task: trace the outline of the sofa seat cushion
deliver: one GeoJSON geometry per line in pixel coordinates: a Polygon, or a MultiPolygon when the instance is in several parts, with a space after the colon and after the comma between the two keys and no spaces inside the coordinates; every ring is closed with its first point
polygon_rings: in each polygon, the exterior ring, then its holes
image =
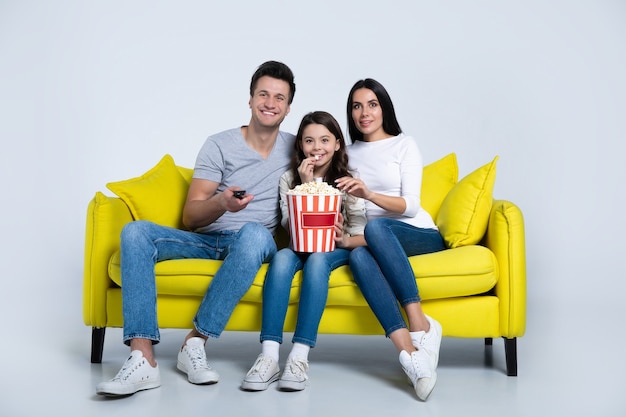
{"type": "Polygon", "coordinates": [[[494,288],[498,279],[498,266],[497,259],[492,251],[484,246],[476,245],[469,245],[430,254],[409,257],[418,285],[420,296],[423,300],[441,299],[455,297],[483,294],[494,288]]]}
{"type": "MultiPolygon", "coordinates": [[[[409,258],[415,274],[422,300],[467,296],[485,293],[492,289],[497,281],[497,262],[493,253],[485,247],[470,245],[426,255],[413,256],[409,258]]],[[[157,284],[157,292],[161,294],[203,297],[213,277],[221,265],[221,261],[198,259],[180,259],[158,262],[155,268],[157,284]]],[[[362,306],[367,305],[351,275],[348,266],[342,266],[331,273],[327,305],[362,306]]],[[[264,264],[259,270],[251,287],[241,300],[251,302],[261,302],[263,284],[268,264],[264,264]]],[[[120,255],[118,250],[112,257],[109,264],[109,275],[116,284],[121,286],[120,255]]],[[[297,272],[293,281],[290,302],[297,302],[299,298],[299,291],[301,280],[301,272],[297,272]]]]}

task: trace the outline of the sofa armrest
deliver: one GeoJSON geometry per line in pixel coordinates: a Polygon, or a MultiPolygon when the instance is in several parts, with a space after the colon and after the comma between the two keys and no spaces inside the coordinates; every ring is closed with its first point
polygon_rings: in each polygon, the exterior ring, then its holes
{"type": "Polygon", "coordinates": [[[87,210],[85,244],[83,288],[83,317],[85,324],[95,327],[105,327],[107,322],[106,311],[106,293],[109,288],[116,285],[109,279],[108,268],[109,261],[113,253],[120,248],[120,233],[125,224],[133,220],[131,213],[127,205],[120,199],[116,197],[109,197],[98,191],[95,196],[90,202],[87,210]]]}
{"type": "Polygon", "coordinates": [[[500,303],[500,320],[501,332],[504,337],[510,338],[522,336],[525,332],[526,312],[526,265],[524,220],[520,208],[513,203],[505,200],[494,200],[486,233],[482,243],[494,253],[498,261],[499,276],[495,291],[500,303]]]}

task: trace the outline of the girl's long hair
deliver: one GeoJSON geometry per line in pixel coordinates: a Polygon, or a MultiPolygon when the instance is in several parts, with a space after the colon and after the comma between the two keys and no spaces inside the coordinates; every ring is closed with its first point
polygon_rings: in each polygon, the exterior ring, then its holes
{"type": "Polygon", "coordinates": [[[323,180],[334,187],[335,180],[342,177],[351,175],[348,169],[348,156],[346,150],[346,143],[343,134],[339,125],[335,118],[329,113],[322,111],[315,111],[307,114],[303,117],[298,130],[294,144],[295,151],[291,162],[290,169],[293,174],[293,181],[292,188],[302,183],[297,169],[306,157],[302,148],[302,142],[304,129],[311,124],[320,124],[327,128],[336,138],[340,146],[338,150],[334,152],[329,168],[323,180]]]}

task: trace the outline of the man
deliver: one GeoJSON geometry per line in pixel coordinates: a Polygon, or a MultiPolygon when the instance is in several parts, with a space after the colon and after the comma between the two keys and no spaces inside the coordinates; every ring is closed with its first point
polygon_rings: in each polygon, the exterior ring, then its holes
{"type": "Polygon", "coordinates": [[[121,262],[124,332],[124,343],[130,346],[131,354],[115,377],[98,385],[96,391],[102,395],[126,395],[160,386],[160,374],[152,346],[160,341],[156,312],[155,263],[166,259],[203,258],[223,260],[193,320],[194,327],[186,337],[178,356],[177,368],[187,374],[189,382],[196,384],[218,383],[219,375],[207,362],[205,348],[206,339],[219,337],[238,302],[251,285],[262,263],[271,258],[276,251],[273,235],[280,220],[278,184],[280,176],[287,170],[292,152],[294,136],[278,129],[288,113],[295,93],[293,72],[284,63],[269,61],[259,66],[251,78],[249,106],[252,115],[248,125],[228,130],[209,137],[199,152],[183,213],[183,222],[190,231],[174,229],[143,221],[127,223],[121,234],[121,262]]]}

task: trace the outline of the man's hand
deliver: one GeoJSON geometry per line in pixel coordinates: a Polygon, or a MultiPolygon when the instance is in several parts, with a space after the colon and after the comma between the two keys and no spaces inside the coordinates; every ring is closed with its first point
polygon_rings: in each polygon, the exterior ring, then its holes
{"type": "Polygon", "coordinates": [[[246,208],[250,201],[254,200],[254,195],[250,194],[246,194],[245,195],[245,191],[238,187],[229,187],[222,193],[224,198],[225,210],[232,212],[237,212],[246,208]],[[241,197],[239,197],[240,193],[237,191],[243,191],[244,193],[241,197]]]}
{"type": "Polygon", "coordinates": [[[189,230],[194,230],[209,225],[223,215],[226,211],[237,212],[247,207],[248,203],[255,197],[251,194],[244,195],[241,199],[235,197],[234,191],[241,191],[241,188],[236,186],[230,187],[222,192],[216,193],[219,183],[211,181],[199,179],[193,179],[190,185],[184,210],[183,211],[183,222],[189,230]]]}

